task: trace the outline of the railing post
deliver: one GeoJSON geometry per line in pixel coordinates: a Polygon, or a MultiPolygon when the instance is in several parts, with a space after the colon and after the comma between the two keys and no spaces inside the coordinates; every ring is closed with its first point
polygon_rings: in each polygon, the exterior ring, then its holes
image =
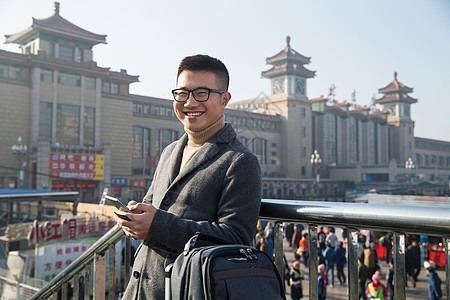
{"type": "Polygon", "coordinates": [[[348,288],[349,300],[359,300],[359,294],[358,271],[358,232],[355,230],[347,230],[348,266],[348,288]]]}
{"type": "Polygon", "coordinates": [[[84,299],[90,299],[90,294],[91,276],[91,264],[86,264],[85,269],[85,280],[84,278],[85,288],[84,299]]]}
{"type": "Polygon", "coordinates": [[[108,250],[109,256],[109,264],[108,277],[109,281],[108,290],[109,290],[108,295],[108,299],[110,300],[114,300],[115,298],[115,244],[111,244],[110,246],[109,244],[109,252],[108,250]]]}
{"type": "Polygon", "coordinates": [[[80,298],[79,295],[79,275],[80,274],[76,273],[73,278],[73,299],[76,300],[80,298]]]}
{"type": "Polygon", "coordinates": [[[444,237],[445,253],[445,257],[446,283],[446,289],[447,299],[450,299],[450,237],[444,237]]]}
{"type": "Polygon", "coordinates": [[[283,259],[284,255],[283,248],[283,223],[281,222],[277,222],[276,221],[274,231],[275,229],[274,240],[274,248],[275,258],[274,262],[276,266],[281,277],[282,278],[283,278],[284,272],[284,264],[283,259]]]}
{"type": "Polygon", "coordinates": [[[127,286],[130,278],[130,272],[131,252],[131,241],[129,237],[127,236],[125,236],[125,240],[124,261],[125,265],[124,276],[124,280],[123,287],[125,290],[127,286]]]}
{"type": "Polygon", "coordinates": [[[394,233],[394,273],[395,295],[397,300],[402,300],[406,299],[405,287],[406,285],[405,261],[405,238],[404,234],[394,233]]]}
{"type": "Polygon", "coordinates": [[[316,225],[312,225],[308,224],[309,244],[309,293],[310,299],[317,300],[318,298],[318,250],[317,235],[318,233],[316,225]]]}
{"type": "Polygon", "coordinates": [[[105,253],[96,253],[94,256],[94,299],[99,300],[105,300],[106,281],[105,279],[106,273],[105,253]]]}

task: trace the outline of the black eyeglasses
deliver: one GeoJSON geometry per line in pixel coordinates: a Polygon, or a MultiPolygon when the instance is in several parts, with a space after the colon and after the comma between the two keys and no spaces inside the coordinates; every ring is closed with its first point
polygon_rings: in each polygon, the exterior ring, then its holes
{"type": "Polygon", "coordinates": [[[171,90],[175,101],[180,102],[186,102],[188,99],[191,93],[196,101],[200,102],[204,102],[208,100],[211,92],[212,93],[224,94],[226,92],[223,90],[217,89],[213,89],[202,87],[191,90],[185,89],[183,88],[171,90]]]}

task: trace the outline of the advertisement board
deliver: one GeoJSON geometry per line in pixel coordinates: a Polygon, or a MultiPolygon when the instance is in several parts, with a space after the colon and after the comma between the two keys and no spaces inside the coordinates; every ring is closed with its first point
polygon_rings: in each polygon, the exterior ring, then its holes
{"type": "Polygon", "coordinates": [[[105,160],[104,155],[96,154],[61,153],[51,151],[49,159],[49,172],[53,178],[79,179],[86,180],[104,180],[104,164],[105,160]]]}

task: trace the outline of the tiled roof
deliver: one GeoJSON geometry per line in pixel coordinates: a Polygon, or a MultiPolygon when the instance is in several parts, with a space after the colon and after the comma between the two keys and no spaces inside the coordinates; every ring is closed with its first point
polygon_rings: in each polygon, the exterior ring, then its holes
{"type": "Polygon", "coordinates": [[[35,34],[42,32],[57,36],[60,36],[76,40],[85,42],[92,45],[102,43],[106,44],[106,35],[102,35],[96,34],[81,28],[68,21],[59,15],[59,6],[55,9],[55,13],[51,17],[44,19],[37,19],[33,18],[33,24],[29,27],[18,33],[10,35],[5,35],[6,39],[6,43],[14,43],[19,44],[26,40],[35,34]]]}
{"type": "Polygon", "coordinates": [[[266,63],[274,66],[270,69],[261,73],[264,78],[270,78],[275,76],[284,74],[289,75],[297,75],[302,76],[307,78],[311,78],[315,76],[315,71],[311,71],[306,68],[302,65],[310,63],[310,58],[302,55],[290,47],[290,38],[289,35],[286,39],[287,45],[282,51],[275,55],[266,59],[266,63]]]}
{"type": "Polygon", "coordinates": [[[380,93],[385,94],[380,98],[375,100],[375,103],[382,104],[394,102],[416,103],[417,99],[411,97],[407,94],[413,92],[413,88],[408,87],[397,80],[397,72],[394,72],[394,80],[390,84],[385,87],[378,90],[380,93]]]}

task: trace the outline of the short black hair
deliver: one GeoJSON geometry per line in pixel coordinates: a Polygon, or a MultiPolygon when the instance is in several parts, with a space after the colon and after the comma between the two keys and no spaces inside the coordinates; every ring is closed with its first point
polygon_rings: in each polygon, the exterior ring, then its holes
{"type": "Polygon", "coordinates": [[[219,87],[227,92],[229,85],[229,74],[227,69],[224,63],[218,59],[207,55],[197,54],[199,55],[188,56],[183,59],[178,67],[177,80],[179,76],[183,71],[206,71],[211,72],[215,74],[218,82],[219,87]]]}

